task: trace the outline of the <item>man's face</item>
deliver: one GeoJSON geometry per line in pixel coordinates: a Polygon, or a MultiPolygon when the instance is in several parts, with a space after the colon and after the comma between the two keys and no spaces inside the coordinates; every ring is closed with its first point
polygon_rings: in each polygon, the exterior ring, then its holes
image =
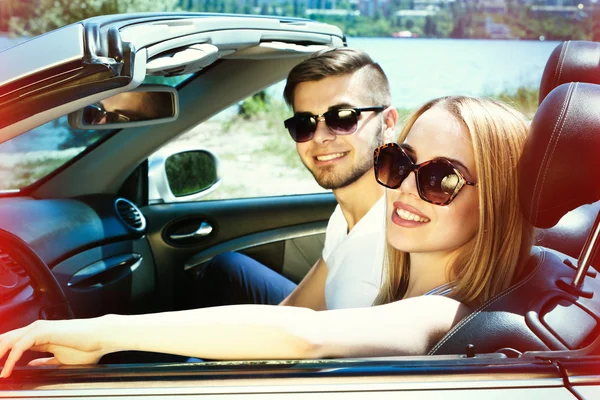
{"type": "MultiPolygon", "coordinates": [[[[382,143],[382,134],[385,127],[381,113],[369,111],[360,113],[357,130],[353,134],[337,136],[328,129],[325,121],[319,121],[312,140],[296,144],[298,152],[303,163],[312,174],[319,185],[326,189],[337,189],[345,187],[353,183],[373,168],[373,150],[382,143]]],[[[379,106],[383,104],[371,104],[363,93],[369,89],[356,73],[342,76],[325,78],[318,81],[303,82],[297,85],[294,94],[294,112],[299,113],[310,113],[319,116],[330,109],[379,106]]]]}

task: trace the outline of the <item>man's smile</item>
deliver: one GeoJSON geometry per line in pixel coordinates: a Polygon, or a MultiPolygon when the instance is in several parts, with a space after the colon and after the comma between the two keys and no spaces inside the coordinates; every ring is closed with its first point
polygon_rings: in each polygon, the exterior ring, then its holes
{"type": "Polygon", "coordinates": [[[318,163],[322,163],[331,162],[342,158],[349,154],[349,151],[345,152],[340,152],[323,155],[318,155],[314,157],[315,161],[318,163]]]}

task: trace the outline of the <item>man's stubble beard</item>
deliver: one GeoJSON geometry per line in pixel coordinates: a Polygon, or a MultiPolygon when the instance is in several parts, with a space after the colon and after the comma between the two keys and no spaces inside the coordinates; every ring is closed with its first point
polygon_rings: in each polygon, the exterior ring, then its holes
{"type": "Polygon", "coordinates": [[[375,149],[383,143],[383,121],[379,120],[379,126],[377,130],[379,134],[374,135],[368,150],[363,156],[351,169],[338,173],[334,172],[334,167],[321,167],[316,170],[312,170],[303,162],[304,164],[311,173],[316,181],[322,188],[334,190],[346,187],[352,184],[371,171],[373,167],[373,154],[375,149]]]}

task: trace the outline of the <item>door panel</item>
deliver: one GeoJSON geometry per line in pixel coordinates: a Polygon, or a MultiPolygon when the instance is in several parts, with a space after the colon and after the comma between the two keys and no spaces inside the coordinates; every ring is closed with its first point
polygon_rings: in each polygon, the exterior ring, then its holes
{"type": "Polygon", "coordinates": [[[327,225],[323,225],[323,234],[316,234],[285,241],[284,258],[282,270],[282,274],[291,280],[297,283],[303,278],[315,262],[321,256],[325,238],[324,230],[327,225]]]}
{"type": "Polygon", "coordinates": [[[321,254],[327,222],[337,203],[332,193],[198,202],[147,206],[143,210],[147,220],[148,238],[153,250],[157,271],[158,292],[165,309],[185,307],[185,292],[193,289],[193,281],[204,264],[216,255],[226,251],[241,251],[294,281],[299,281],[321,254]],[[203,221],[213,228],[207,235],[178,241],[171,239],[173,234],[189,234],[198,229],[203,221]]]}

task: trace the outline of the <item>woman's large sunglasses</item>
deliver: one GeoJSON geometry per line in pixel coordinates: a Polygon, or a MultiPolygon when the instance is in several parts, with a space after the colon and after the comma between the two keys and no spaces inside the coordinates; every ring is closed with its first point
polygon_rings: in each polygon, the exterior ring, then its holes
{"type": "Polygon", "coordinates": [[[426,161],[420,164],[414,164],[403,148],[396,143],[389,143],[376,148],[374,154],[374,166],[376,181],[387,188],[395,189],[399,188],[404,180],[414,171],[415,175],[417,191],[421,199],[430,203],[438,205],[448,205],[465,185],[476,186],[477,182],[467,181],[462,174],[450,161],[443,159],[426,161]]]}
{"type": "Polygon", "coordinates": [[[343,108],[330,110],[320,115],[315,115],[308,113],[299,113],[284,121],[285,126],[288,130],[293,140],[299,143],[308,141],[312,139],[317,128],[318,121],[324,120],[330,131],[336,135],[347,135],[356,132],[358,125],[358,118],[362,112],[371,111],[380,112],[386,109],[386,106],[375,106],[373,107],[351,108],[343,108]]]}

